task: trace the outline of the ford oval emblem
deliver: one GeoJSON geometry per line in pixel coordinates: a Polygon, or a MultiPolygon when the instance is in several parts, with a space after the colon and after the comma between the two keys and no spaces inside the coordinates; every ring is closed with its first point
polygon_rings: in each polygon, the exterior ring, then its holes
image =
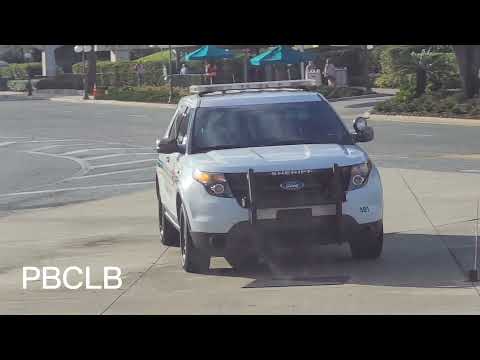
{"type": "Polygon", "coordinates": [[[298,191],[303,189],[304,187],[304,183],[300,181],[294,180],[296,181],[288,181],[281,184],[280,183],[280,187],[284,190],[289,191],[298,191]]]}

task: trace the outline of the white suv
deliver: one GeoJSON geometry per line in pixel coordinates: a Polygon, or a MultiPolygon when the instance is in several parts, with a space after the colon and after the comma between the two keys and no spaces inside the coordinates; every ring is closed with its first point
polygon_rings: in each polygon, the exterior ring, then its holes
{"type": "Polygon", "coordinates": [[[349,243],[354,258],[371,259],[381,256],[383,241],[383,192],[379,173],[364,150],[355,144],[373,140],[373,131],[364,118],[357,118],[354,123],[355,133],[350,133],[326,99],[318,93],[296,89],[277,88],[297,86],[299,82],[282,82],[201,86],[190,88],[196,94],[182,98],[164,138],[157,140],[158,161],[156,168],[156,187],[159,209],[159,222],[162,244],[170,246],[180,246],[183,268],[188,272],[204,272],[209,270],[211,256],[224,256],[234,268],[240,269],[256,261],[277,245],[308,243],[349,243]]]}

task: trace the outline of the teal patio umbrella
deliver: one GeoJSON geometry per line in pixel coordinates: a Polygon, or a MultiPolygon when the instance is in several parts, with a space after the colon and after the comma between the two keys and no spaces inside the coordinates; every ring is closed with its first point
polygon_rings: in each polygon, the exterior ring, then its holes
{"type": "Polygon", "coordinates": [[[287,46],[277,46],[265,52],[258,55],[250,60],[250,64],[256,66],[260,66],[267,63],[297,64],[315,59],[315,55],[300,52],[291,48],[287,46]]]}
{"type": "Polygon", "coordinates": [[[186,61],[196,60],[219,59],[229,59],[233,58],[234,54],[227,49],[220,48],[212,45],[206,45],[186,55],[185,58],[186,61]]]}

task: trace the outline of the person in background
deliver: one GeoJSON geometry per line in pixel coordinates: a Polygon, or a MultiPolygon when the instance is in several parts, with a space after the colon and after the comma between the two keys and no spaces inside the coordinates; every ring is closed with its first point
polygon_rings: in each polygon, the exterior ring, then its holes
{"type": "Polygon", "coordinates": [[[141,61],[135,65],[135,69],[137,74],[138,86],[143,86],[144,82],[144,77],[145,69],[142,61],[141,61]]]}
{"type": "Polygon", "coordinates": [[[329,58],[326,61],[324,72],[324,75],[325,77],[328,81],[328,86],[333,87],[337,86],[336,85],[336,68],[329,58]]]}
{"type": "Polygon", "coordinates": [[[187,75],[188,73],[188,69],[186,65],[187,64],[182,64],[181,70],[180,71],[180,75],[187,75]]]}
{"type": "Polygon", "coordinates": [[[207,63],[206,68],[206,75],[209,80],[210,84],[214,84],[214,80],[217,74],[217,67],[215,64],[207,63]]]}
{"type": "Polygon", "coordinates": [[[315,69],[313,61],[309,61],[306,67],[305,68],[305,79],[308,80],[312,79],[313,80],[310,76],[310,72],[314,70],[315,69]]]}

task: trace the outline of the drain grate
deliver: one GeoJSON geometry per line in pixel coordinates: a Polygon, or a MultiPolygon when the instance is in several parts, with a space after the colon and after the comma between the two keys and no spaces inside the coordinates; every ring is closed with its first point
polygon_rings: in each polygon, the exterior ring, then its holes
{"type": "Polygon", "coordinates": [[[319,276],[317,277],[293,277],[283,278],[261,279],[257,279],[250,283],[244,286],[243,288],[257,288],[280,287],[288,287],[311,286],[341,285],[348,283],[350,276],[319,276]]]}

